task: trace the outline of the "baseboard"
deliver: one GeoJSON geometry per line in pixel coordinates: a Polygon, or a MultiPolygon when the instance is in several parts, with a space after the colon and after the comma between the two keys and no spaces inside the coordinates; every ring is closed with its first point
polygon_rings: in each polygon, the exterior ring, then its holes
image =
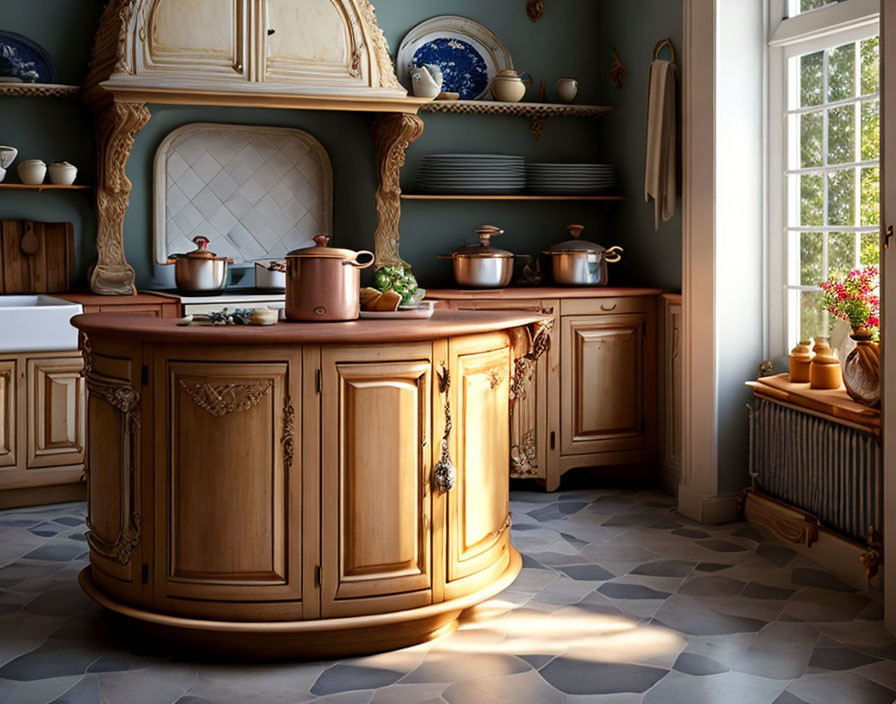
{"type": "Polygon", "coordinates": [[[0,490],[0,509],[16,508],[86,500],[86,483],[67,483],[54,485],[0,490]]]}
{"type": "Polygon", "coordinates": [[[737,504],[737,494],[717,496],[707,495],[696,492],[683,484],[678,485],[679,513],[688,518],[704,524],[719,524],[733,522],[738,519],[737,504]]]}
{"type": "Polygon", "coordinates": [[[804,512],[774,499],[752,492],[746,495],[744,510],[748,523],[765,536],[785,543],[789,549],[825,567],[844,581],[860,589],[881,589],[883,576],[883,565],[878,565],[876,574],[870,579],[861,558],[869,556],[869,548],[815,523],[815,519],[804,512]]]}
{"type": "Polygon", "coordinates": [[[660,483],[663,490],[675,497],[679,497],[679,489],[681,473],[679,468],[674,466],[661,464],[660,469],[660,483]]]}

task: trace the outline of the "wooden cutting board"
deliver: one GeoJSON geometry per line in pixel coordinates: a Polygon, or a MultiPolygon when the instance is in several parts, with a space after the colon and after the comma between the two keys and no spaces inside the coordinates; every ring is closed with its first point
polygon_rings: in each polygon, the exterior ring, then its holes
{"type": "Polygon", "coordinates": [[[10,220],[2,220],[0,224],[0,294],[53,293],[70,289],[71,275],[75,265],[73,227],[71,223],[50,223],[10,220]]]}

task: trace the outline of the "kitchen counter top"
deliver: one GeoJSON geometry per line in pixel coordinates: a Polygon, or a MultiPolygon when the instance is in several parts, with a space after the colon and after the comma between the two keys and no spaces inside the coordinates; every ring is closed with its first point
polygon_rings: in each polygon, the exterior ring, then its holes
{"type": "Polygon", "coordinates": [[[513,300],[555,298],[554,299],[624,297],[659,295],[663,293],[665,289],[655,288],[629,287],[561,287],[540,286],[536,287],[518,287],[499,289],[427,289],[427,298],[441,300],[474,299],[494,299],[513,300]]]}
{"type": "Polygon", "coordinates": [[[523,311],[437,311],[430,320],[408,319],[366,320],[332,323],[280,322],[273,326],[178,326],[174,320],[136,318],[101,313],[74,316],[71,324],[88,335],[122,335],[147,342],[179,344],[266,345],[301,344],[348,344],[386,342],[393,343],[423,341],[511,329],[537,322],[545,316],[523,311]]]}

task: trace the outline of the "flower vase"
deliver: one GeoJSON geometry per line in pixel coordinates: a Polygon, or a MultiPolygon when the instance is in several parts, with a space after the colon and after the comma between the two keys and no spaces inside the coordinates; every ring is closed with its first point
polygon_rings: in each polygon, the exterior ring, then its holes
{"type": "Polygon", "coordinates": [[[843,381],[850,396],[859,403],[867,406],[878,407],[881,399],[880,382],[880,353],[879,346],[871,340],[871,332],[862,326],[854,329],[850,336],[856,343],[856,347],[848,355],[843,366],[843,381]]]}

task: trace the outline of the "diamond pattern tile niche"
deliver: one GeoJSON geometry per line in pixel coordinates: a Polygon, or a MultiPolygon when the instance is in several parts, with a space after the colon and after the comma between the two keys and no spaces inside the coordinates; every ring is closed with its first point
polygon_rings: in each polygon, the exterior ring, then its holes
{"type": "Polygon", "coordinates": [[[187,252],[196,249],[191,238],[202,234],[210,240],[209,249],[221,256],[231,257],[236,264],[281,259],[294,248],[313,245],[311,238],[318,233],[331,233],[333,180],[330,160],[322,144],[310,134],[298,129],[203,123],[193,123],[174,130],[163,141],[156,154],[154,168],[154,247],[156,263],[163,264],[171,253],[187,252]]]}

